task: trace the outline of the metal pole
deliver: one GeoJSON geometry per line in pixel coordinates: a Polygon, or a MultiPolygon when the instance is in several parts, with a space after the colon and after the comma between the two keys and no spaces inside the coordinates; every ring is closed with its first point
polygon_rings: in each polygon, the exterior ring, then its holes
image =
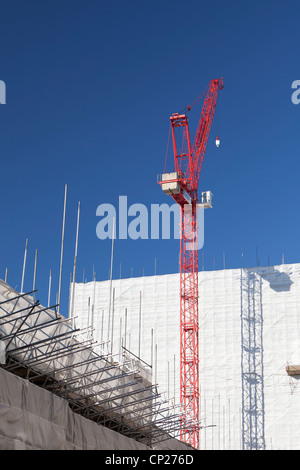
{"type": "Polygon", "coordinates": [[[5,282],[7,282],[8,274],[8,268],[6,268],[5,275],[5,282]]]}
{"type": "Polygon", "coordinates": [[[113,344],[114,328],[114,308],[115,292],[115,288],[113,289],[113,293],[112,310],[112,323],[111,340],[111,354],[113,354],[113,344]]]}
{"type": "MultiPolygon", "coordinates": [[[[155,344],[155,369],[154,384],[156,387],[157,383],[157,344],[155,344]]],[[[154,404],[156,407],[156,397],[155,395],[154,404]]]]}
{"type": "Polygon", "coordinates": [[[69,295],[68,310],[68,318],[72,317],[71,316],[71,296],[72,280],[72,273],[70,273],[69,291],[69,295]]]}
{"type": "Polygon", "coordinates": [[[88,297],[88,309],[87,322],[87,326],[90,326],[90,297],[88,297]]]}
{"type": "Polygon", "coordinates": [[[101,344],[103,344],[103,328],[104,314],[104,310],[102,310],[102,319],[101,334],[101,344]]]}
{"type": "Polygon", "coordinates": [[[94,320],[95,304],[95,297],[96,281],[96,273],[94,270],[93,279],[93,295],[92,312],[92,318],[91,325],[93,329],[94,327],[94,320]]]}
{"type": "Polygon", "coordinates": [[[23,293],[24,282],[25,272],[26,263],[27,255],[28,243],[28,239],[26,239],[25,249],[24,256],[23,267],[22,276],[21,285],[21,289],[20,293],[23,293]]]}
{"type": "Polygon", "coordinates": [[[77,219],[76,238],[75,246],[74,265],[73,271],[72,290],[72,300],[71,313],[71,317],[73,317],[75,291],[76,273],[77,262],[78,242],[79,225],[80,211],[80,202],[78,202],[78,210],[77,219]]]}
{"type": "Polygon", "coordinates": [[[124,345],[126,349],[126,344],[127,328],[127,308],[125,308],[125,338],[124,345]]]}
{"type": "Polygon", "coordinates": [[[91,316],[91,327],[93,330],[94,326],[94,305],[92,305],[91,316]]]}
{"type": "Polygon", "coordinates": [[[47,306],[50,307],[50,303],[51,289],[52,275],[52,271],[50,268],[49,280],[48,295],[48,301],[47,306]]]}
{"type": "Polygon", "coordinates": [[[174,406],[176,402],[176,366],[175,353],[174,356],[174,373],[173,380],[174,396],[174,406]]]}
{"type": "Polygon", "coordinates": [[[142,294],[140,290],[140,298],[139,315],[139,340],[138,355],[139,359],[141,356],[141,296],[142,294]]]}
{"type": "Polygon", "coordinates": [[[122,337],[122,317],[120,317],[120,330],[119,345],[119,362],[121,362],[121,353],[122,337]]]}
{"type": "Polygon", "coordinates": [[[108,328],[108,342],[109,340],[110,326],[111,308],[112,290],[112,281],[113,263],[113,254],[114,248],[115,224],[115,219],[114,217],[113,222],[112,239],[111,258],[110,277],[110,284],[109,303],[109,309],[108,328]]]}
{"type": "Polygon", "coordinates": [[[157,384],[157,343],[155,346],[155,384],[157,384]]]}
{"type": "MultiPolygon", "coordinates": [[[[35,261],[34,268],[33,285],[33,289],[31,290],[35,291],[36,279],[37,263],[38,251],[36,248],[35,255],[35,261]]],[[[35,299],[35,294],[33,294],[33,295],[35,299]]]]}
{"type": "Polygon", "coordinates": [[[151,368],[153,368],[153,327],[151,330],[151,368]]]}
{"type": "Polygon", "coordinates": [[[62,235],[61,248],[60,266],[59,281],[58,299],[57,297],[58,308],[58,312],[60,309],[61,290],[62,274],[63,254],[64,242],[65,226],[66,208],[67,188],[67,183],[65,186],[64,202],[63,217],[62,235]]]}

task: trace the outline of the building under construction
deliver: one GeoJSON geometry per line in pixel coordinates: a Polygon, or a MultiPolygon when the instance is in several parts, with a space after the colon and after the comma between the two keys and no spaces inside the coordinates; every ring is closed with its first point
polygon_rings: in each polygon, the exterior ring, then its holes
{"type": "MultiPolygon", "coordinates": [[[[199,272],[199,371],[200,395],[199,406],[200,414],[199,449],[300,449],[300,430],[299,426],[300,410],[299,398],[300,356],[300,305],[299,301],[300,283],[300,264],[283,264],[283,265],[242,269],[229,269],[199,272]]],[[[79,328],[92,328],[95,336],[101,343],[106,342],[105,350],[119,361],[130,351],[152,370],[152,377],[159,386],[159,393],[163,393],[170,409],[180,406],[179,373],[179,274],[172,274],[98,282],[77,283],[75,287],[74,315],[79,328]]]]}
{"type": "MultiPolygon", "coordinates": [[[[70,284],[70,317],[59,314],[57,306],[44,307],[38,302],[38,292],[18,293],[2,280],[0,284],[0,401],[0,445],[2,449],[178,449],[192,449],[181,441],[183,412],[180,402],[179,378],[180,370],[179,343],[179,274],[171,274],[70,284]]],[[[199,376],[200,380],[199,421],[185,422],[185,429],[199,430],[199,449],[290,450],[300,449],[299,421],[300,331],[299,316],[300,264],[282,264],[277,266],[206,271],[199,272],[199,376]]]]}
{"type": "Polygon", "coordinates": [[[175,437],[180,434],[182,414],[163,399],[152,379],[151,370],[129,353],[117,358],[105,350],[105,344],[96,342],[89,327],[81,329],[74,325],[74,321],[59,314],[56,306],[46,308],[40,305],[33,292],[18,294],[5,281],[0,281],[0,438],[0,448],[21,450],[38,449],[102,450],[187,449],[175,437]]]}

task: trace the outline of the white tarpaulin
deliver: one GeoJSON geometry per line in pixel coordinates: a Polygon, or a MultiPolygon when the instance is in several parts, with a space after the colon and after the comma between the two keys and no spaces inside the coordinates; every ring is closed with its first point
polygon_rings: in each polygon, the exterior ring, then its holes
{"type": "MultiPolygon", "coordinates": [[[[276,266],[203,272],[199,272],[199,327],[200,389],[200,418],[207,427],[200,431],[200,449],[230,449],[255,448],[258,442],[263,442],[266,449],[300,449],[300,399],[299,376],[288,376],[285,366],[300,364],[300,264],[289,264],[276,266]],[[257,393],[256,404],[251,403],[253,417],[250,423],[249,399],[252,392],[257,393]],[[258,356],[262,353],[262,365],[258,356]],[[245,328],[248,320],[249,331],[245,328]]],[[[92,325],[98,341],[108,341],[117,357],[123,350],[122,345],[148,363],[153,365],[152,376],[172,401],[179,402],[179,274],[114,280],[110,291],[110,281],[76,284],[74,316],[79,327],[92,325]]]]}
{"type": "Polygon", "coordinates": [[[5,449],[128,449],[141,449],[148,445],[158,449],[168,448],[172,449],[185,448],[180,442],[170,438],[168,424],[176,419],[174,414],[162,409],[162,402],[151,382],[151,375],[149,366],[139,363],[134,356],[126,354],[120,362],[109,354],[105,354],[89,333],[73,327],[72,321],[60,315],[54,310],[43,307],[28,294],[19,294],[6,283],[0,280],[0,383],[0,448],[5,449]]]}
{"type": "Polygon", "coordinates": [[[66,401],[0,368],[0,450],[103,450],[107,449],[122,450],[137,450],[148,449],[144,445],[97,424],[71,411],[66,401]]]}

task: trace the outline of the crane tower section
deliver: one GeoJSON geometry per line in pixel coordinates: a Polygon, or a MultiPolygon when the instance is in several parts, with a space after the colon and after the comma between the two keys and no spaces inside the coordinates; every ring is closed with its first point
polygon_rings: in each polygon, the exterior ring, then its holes
{"type": "MultiPolygon", "coordinates": [[[[170,121],[172,136],[175,170],[171,173],[164,173],[161,177],[159,183],[166,194],[170,195],[180,205],[180,397],[182,416],[182,440],[196,448],[199,446],[199,357],[198,334],[199,327],[198,316],[198,226],[197,221],[198,191],[198,184],[216,106],[218,91],[223,88],[223,79],[214,79],[209,84],[193,144],[191,142],[187,115],[179,113],[172,114],[170,121]],[[177,145],[178,137],[178,130],[182,130],[181,145],[177,145]]],[[[211,192],[203,192],[200,204],[204,207],[211,207],[211,192]]],[[[189,111],[192,106],[188,106],[189,111]]]]}

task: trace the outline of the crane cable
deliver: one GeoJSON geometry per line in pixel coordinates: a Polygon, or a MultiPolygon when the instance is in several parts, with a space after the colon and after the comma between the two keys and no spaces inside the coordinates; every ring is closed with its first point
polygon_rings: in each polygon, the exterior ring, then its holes
{"type": "MultiPolygon", "coordinates": [[[[209,85],[208,85],[197,98],[193,101],[191,105],[186,106],[179,114],[185,113],[187,111],[191,111],[191,110],[203,97],[207,92],[209,88],[209,85]]],[[[167,146],[165,161],[164,169],[164,173],[165,173],[168,153],[169,144],[171,128],[171,123],[170,123],[168,139],[167,146]]]]}
{"type": "Polygon", "coordinates": [[[219,131],[220,131],[220,97],[217,104],[216,102],[215,113],[214,111],[215,116],[216,128],[216,144],[218,140],[219,142],[218,147],[220,144],[219,135],[220,135],[219,131]]]}
{"type": "Polygon", "coordinates": [[[186,106],[180,113],[181,114],[187,111],[189,111],[200,101],[202,97],[203,99],[204,94],[206,94],[209,88],[209,85],[208,85],[197,98],[193,101],[191,105],[186,106]]]}

